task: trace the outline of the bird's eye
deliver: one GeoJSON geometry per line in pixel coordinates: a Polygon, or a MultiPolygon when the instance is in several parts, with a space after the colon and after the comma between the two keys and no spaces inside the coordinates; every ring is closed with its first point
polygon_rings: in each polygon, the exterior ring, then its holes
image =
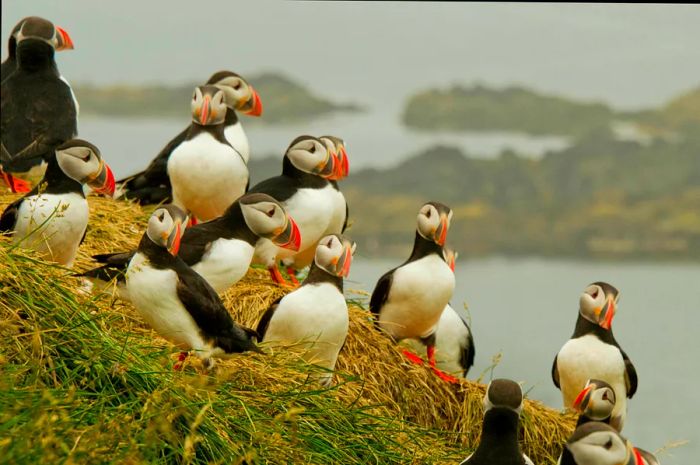
{"type": "Polygon", "coordinates": [[[604,400],[608,400],[608,393],[606,390],[603,394],[602,399],[604,400]]]}
{"type": "Polygon", "coordinates": [[[332,248],[331,247],[333,243],[333,238],[331,238],[328,243],[327,246],[328,248],[332,248]]]}
{"type": "Polygon", "coordinates": [[[272,217],[273,216],[275,212],[275,208],[274,207],[272,208],[266,213],[268,217],[272,217]]]}
{"type": "Polygon", "coordinates": [[[604,444],[604,448],[607,450],[611,449],[613,444],[613,443],[612,439],[610,439],[604,444]]]}
{"type": "Polygon", "coordinates": [[[426,217],[428,218],[432,217],[431,216],[432,209],[428,209],[427,214],[426,212],[426,217]]]}
{"type": "Polygon", "coordinates": [[[158,220],[162,222],[164,220],[165,214],[166,213],[162,212],[157,216],[158,220]]]}
{"type": "Polygon", "coordinates": [[[309,150],[311,153],[315,153],[316,149],[316,146],[314,145],[313,144],[309,150]]]}

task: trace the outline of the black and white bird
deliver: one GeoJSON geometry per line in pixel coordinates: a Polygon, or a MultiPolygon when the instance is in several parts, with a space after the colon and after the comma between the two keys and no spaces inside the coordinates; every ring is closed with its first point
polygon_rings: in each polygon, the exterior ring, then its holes
{"type": "MultiPolygon", "coordinates": [[[[616,401],[614,390],[609,384],[601,380],[590,379],[584,388],[578,395],[574,401],[573,408],[580,413],[577,422],[577,427],[590,422],[599,422],[610,424],[611,417],[616,401]]],[[[557,465],[575,465],[576,462],[568,449],[564,448],[557,465]]]]}
{"type": "MultiPolygon", "coordinates": [[[[247,272],[251,263],[256,245],[263,239],[269,240],[283,248],[298,248],[300,241],[298,229],[293,218],[289,216],[282,205],[269,195],[251,193],[243,196],[233,203],[221,217],[187,228],[182,236],[178,256],[189,266],[203,277],[218,293],[222,293],[240,280],[247,272]]],[[[103,254],[93,256],[102,266],[80,274],[104,288],[106,282],[116,279],[116,285],[119,297],[125,300],[129,300],[124,281],[124,273],[135,251],[103,254]]]]}
{"type": "Polygon", "coordinates": [[[629,440],[621,436],[619,432],[609,425],[599,422],[589,422],[577,427],[565,446],[573,458],[573,464],[578,465],[659,465],[658,461],[654,455],[644,450],[635,448],[629,440]]]}
{"type": "MultiPolygon", "coordinates": [[[[342,234],[345,230],[347,226],[349,211],[347,202],[338,185],[338,181],[345,177],[349,172],[349,162],[345,146],[345,142],[340,138],[333,136],[322,136],[317,139],[323,142],[329,152],[334,159],[335,169],[335,174],[331,175],[326,178],[335,191],[331,193],[333,205],[332,210],[332,215],[324,232],[322,233],[322,237],[332,234],[342,234]]],[[[294,277],[297,271],[309,266],[313,260],[316,244],[314,244],[304,250],[300,251],[292,257],[287,257],[281,261],[287,269],[287,273],[290,277],[294,277]]]]}
{"type": "Polygon", "coordinates": [[[521,387],[512,380],[504,379],[494,379],[487,387],[484,399],[484,417],[480,442],[475,452],[464,460],[460,465],[533,465],[532,461],[522,452],[518,442],[519,424],[520,416],[523,406],[523,397],[521,387]]]}
{"type": "Polygon", "coordinates": [[[39,17],[27,17],[13,29],[9,42],[10,54],[2,66],[0,136],[1,140],[0,157],[0,168],[2,172],[11,175],[21,174],[25,178],[40,179],[46,167],[46,162],[53,157],[55,148],[76,136],[78,107],[72,89],[59,73],[54,57],[55,51],[73,49],[73,43],[66,32],[49,21],[39,17]]]}
{"type": "Polygon", "coordinates": [[[435,368],[435,335],[441,315],[451,299],[455,285],[454,273],[445,261],[443,249],[446,239],[452,215],[451,209],[445,205],[437,202],[429,202],[421,207],[417,219],[417,229],[412,254],[406,262],[384,274],[378,281],[370,298],[370,310],[375,315],[378,326],[396,341],[409,338],[418,339],[427,346],[428,359],[431,366],[435,368]]]}
{"type": "Polygon", "coordinates": [[[316,246],[328,228],[340,198],[344,199],[338,189],[331,184],[331,180],[336,178],[338,173],[338,162],[335,153],[330,151],[320,139],[310,136],[300,136],[291,143],[284,156],[282,174],[260,182],[248,191],[252,193],[265,193],[279,201],[298,224],[301,240],[299,252],[282,248],[269,241],[262,241],[256,249],[255,262],[267,266],[274,281],[282,284],[287,283],[278,268],[278,261],[293,259],[301,252],[315,251],[316,246]]]}
{"type": "Polygon", "coordinates": [[[11,234],[14,242],[38,252],[42,257],[72,268],[78,248],[84,237],[88,223],[89,209],[82,185],[87,184],[95,192],[110,196],[114,193],[114,178],[110,168],[104,162],[97,147],[85,140],[73,139],[57,147],[54,156],[50,158],[42,181],[30,192],[7,207],[0,218],[0,233],[11,234]]]}
{"type": "Polygon", "coordinates": [[[348,333],[349,320],[347,304],[343,295],[343,278],[348,276],[356,244],[341,235],[330,235],[323,238],[317,246],[314,261],[305,280],[299,288],[274,302],[263,315],[256,329],[264,342],[273,345],[301,345],[305,351],[303,356],[307,362],[316,364],[328,370],[319,376],[322,385],[329,385],[332,380],[332,374],[340,351],[343,346],[348,333]]]}
{"type": "Polygon", "coordinates": [[[234,149],[224,136],[224,124],[227,108],[224,102],[224,92],[215,86],[206,85],[195,88],[191,105],[193,120],[185,140],[173,150],[168,160],[167,171],[172,186],[173,204],[191,213],[200,221],[208,221],[222,215],[229,206],[246,192],[249,181],[248,168],[242,155],[234,149]]]}
{"type": "Polygon", "coordinates": [[[615,339],[612,330],[612,322],[616,311],[619,294],[617,289],[607,283],[597,282],[588,286],[580,297],[578,318],[572,337],[562,348],[554,360],[552,368],[552,376],[554,383],[562,392],[564,407],[573,408],[574,401],[589,379],[597,379],[610,383],[615,393],[616,401],[610,424],[618,430],[622,430],[626,415],[626,398],[632,398],[637,389],[637,375],[634,365],[615,339]]]}
{"type": "Polygon", "coordinates": [[[225,358],[232,354],[247,351],[259,351],[254,341],[257,336],[256,332],[235,323],[212,287],[177,255],[181,238],[181,232],[187,219],[186,214],[175,205],[167,205],[154,211],[149,220],[146,232],[143,236],[136,253],[130,262],[126,274],[126,285],[131,301],[138,312],[153,329],[183,351],[193,350],[196,356],[203,360],[205,367],[210,368],[214,365],[213,357],[225,358]]]}
{"type": "MultiPolygon", "coordinates": [[[[224,101],[227,108],[224,123],[224,137],[229,143],[242,157],[247,165],[250,155],[249,141],[239,120],[237,112],[250,116],[261,116],[263,109],[260,97],[251,84],[239,75],[230,71],[220,71],[213,74],[205,84],[217,87],[224,92],[224,101]]],[[[118,195],[137,200],[140,204],[155,204],[165,201],[171,201],[172,197],[171,186],[167,171],[168,160],[172,152],[186,140],[189,128],[187,127],[171,140],[160,152],[144,171],[118,181],[120,186],[118,195]]]]}

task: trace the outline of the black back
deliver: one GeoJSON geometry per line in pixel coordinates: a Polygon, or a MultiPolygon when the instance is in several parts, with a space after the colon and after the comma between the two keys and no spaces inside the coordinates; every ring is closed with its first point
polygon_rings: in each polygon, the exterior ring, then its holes
{"type": "Polygon", "coordinates": [[[286,155],[283,159],[283,169],[281,175],[264,180],[250,188],[249,192],[254,193],[264,193],[270,195],[279,202],[285,202],[295,194],[298,190],[303,188],[316,189],[322,189],[331,182],[319,176],[304,172],[296,168],[286,155]]]}
{"type": "Polygon", "coordinates": [[[473,455],[468,460],[461,463],[471,465],[524,465],[525,461],[518,442],[519,414],[509,408],[499,407],[492,407],[484,416],[480,443],[473,455]]]}
{"type": "Polygon", "coordinates": [[[17,46],[17,70],[3,81],[1,91],[2,97],[1,134],[3,149],[3,158],[9,158],[9,161],[3,161],[4,169],[9,172],[20,172],[28,170],[43,159],[48,160],[57,146],[77,135],[77,112],[70,88],[60,77],[54,59],[54,48],[40,40],[26,39],[17,46]]]}

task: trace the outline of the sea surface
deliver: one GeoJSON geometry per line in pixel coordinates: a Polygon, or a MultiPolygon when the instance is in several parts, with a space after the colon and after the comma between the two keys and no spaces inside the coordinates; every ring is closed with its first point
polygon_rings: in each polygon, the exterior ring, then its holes
{"type": "MultiPolygon", "coordinates": [[[[554,357],[573,332],[580,294],[587,285],[596,281],[606,281],[620,289],[620,300],[613,327],[616,338],[635,365],[639,378],[638,392],[628,403],[628,413],[624,434],[638,446],[654,452],[671,442],[687,440],[687,444],[661,453],[658,458],[663,465],[690,465],[696,463],[700,448],[700,404],[698,397],[700,346],[700,264],[624,263],[602,263],[561,260],[492,258],[475,260],[458,260],[456,268],[456,288],[451,304],[455,306],[468,305],[476,347],[475,365],[467,376],[489,382],[494,358],[500,354],[501,358],[493,370],[493,377],[510,378],[522,383],[528,398],[539,400],[554,408],[562,408],[562,399],[551,378],[551,368],[554,357]]],[[[400,264],[402,260],[376,259],[363,256],[360,243],[346,286],[348,295],[354,288],[371,292],[377,280],[383,273],[400,264]]]]}

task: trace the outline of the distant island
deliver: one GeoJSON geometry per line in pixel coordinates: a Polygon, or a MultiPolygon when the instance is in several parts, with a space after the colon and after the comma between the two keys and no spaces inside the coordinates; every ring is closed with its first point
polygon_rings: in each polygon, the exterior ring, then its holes
{"type": "Polygon", "coordinates": [[[559,96],[547,95],[522,87],[515,86],[498,89],[477,84],[470,86],[456,85],[447,89],[431,89],[417,93],[409,98],[402,113],[402,122],[409,127],[422,130],[470,131],[511,131],[539,135],[548,134],[570,136],[579,136],[601,128],[609,128],[616,122],[627,122],[638,125],[640,129],[653,132],[674,131],[682,128],[686,123],[697,124],[700,117],[700,86],[679,97],[664,108],[637,112],[624,112],[616,110],[601,102],[585,102],[559,96]]]}
{"type": "MultiPolygon", "coordinates": [[[[121,116],[126,117],[181,117],[189,112],[189,103],[195,86],[202,83],[194,82],[175,86],[121,84],[106,86],[97,86],[85,83],[72,86],[80,104],[81,115],[121,116]]],[[[361,106],[353,103],[338,103],[312,93],[307,87],[288,77],[275,73],[265,73],[245,77],[259,93],[263,102],[264,114],[260,121],[264,123],[282,124],[308,120],[336,112],[356,112],[364,110],[361,106]]]]}
{"type": "MultiPolygon", "coordinates": [[[[427,200],[438,200],[452,206],[454,213],[448,244],[460,252],[461,257],[479,257],[496,255],[582,258],[604,260],[653,260],[700,261],[700,105],[700,91],[696,90],[680,96],[661,108],[634,115],[635,120],[642,121],[658,132],[673,130],[675,137],[654,137],[643,143],[621,138],[609,127],[595,127],[575,138],[571,147],[546,154],[541,160],[533,160],[505,150],[498,159],[476,159],[454,147],[436,146],[416,154],[391,168],[352,170],[352,175],[339,183],[350,205],[350,235],[362,245],[362,255],[406,257],[413,241],[416,211],[427,200]]],[[[251,171],[258,180],[280,173],[281,162],[276,158],[250,160],[251,171]]]]}

